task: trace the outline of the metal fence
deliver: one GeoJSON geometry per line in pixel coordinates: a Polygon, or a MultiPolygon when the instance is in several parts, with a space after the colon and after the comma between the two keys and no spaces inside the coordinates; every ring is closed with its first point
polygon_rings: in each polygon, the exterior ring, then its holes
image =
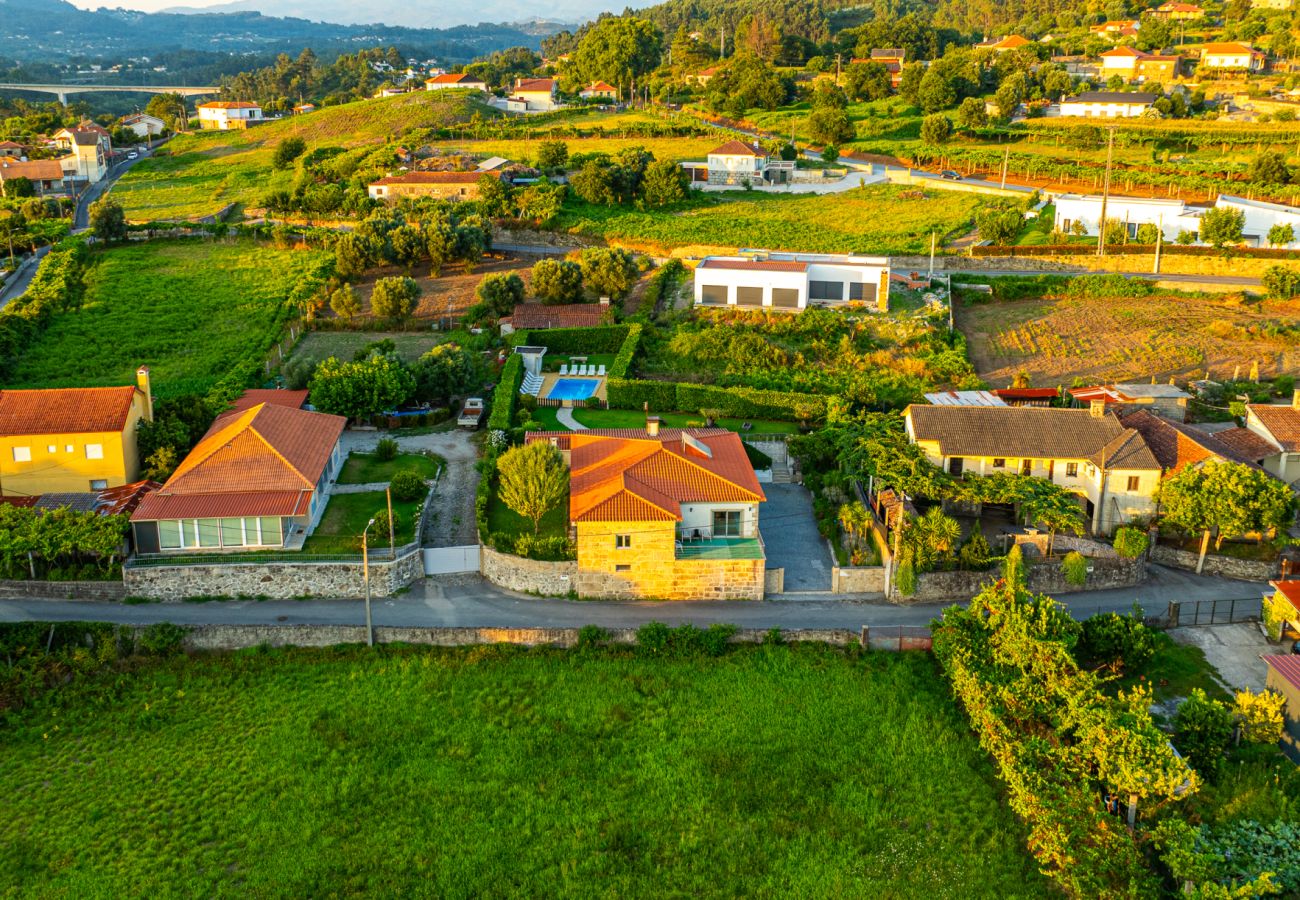
{"type": "Polygon", "coordinates": [[[1165,627],[1171,628],[1180,627],[1217,625],[1258,620],[1261,614],[1262,604],[1262,595],[1257,597],[1170,602],[1165,619],[1165,627]]]}

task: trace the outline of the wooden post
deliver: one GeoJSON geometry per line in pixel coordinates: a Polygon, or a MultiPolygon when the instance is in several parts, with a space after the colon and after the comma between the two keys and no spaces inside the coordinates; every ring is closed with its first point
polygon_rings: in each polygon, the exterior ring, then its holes
{"type": "Polygon", "coordinates": [[[1129,799],[1127,815],[1127,826],[1130,831],[1134,830],[1136,817],[1137,803],[1138,798],[1136,794],[1130,794],[1129,799]]]}
{"type": "Polygon", "coordinates": [[[386,489],[386,496],[390,543],[390,559],[395,560],[395,532],[392,509],[391,496],[391,486],[386,489]]]}

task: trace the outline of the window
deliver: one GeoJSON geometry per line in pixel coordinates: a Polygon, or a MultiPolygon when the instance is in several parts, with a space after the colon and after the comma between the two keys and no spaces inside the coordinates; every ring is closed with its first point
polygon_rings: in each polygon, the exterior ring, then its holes
{"type": "Polygon", "coordinates": [[[94,443],[94,444],[85,444],[85,454],[87,459],[103,459],[104,457],[102,444],[94,443]]]}
{"type": "Polygon", "coordinates": [[[799,304],[799,290],[787,288],[772,288],[772,306],[782,308],[797,308],[799,304]]]}
{"type": "Polygon", "coordinates": [[[30,447],[21,447],[15,446],[12,450],[13,460],[16,462],[31,462],[31,451],[30,447]]]}
{"type": "Polygon", "coordinates": [[[197,546],[204,548],[214,548],[220,546],[219,533],[219,519],[198,519],[197,524],[197,546]]]}
{"type": "Polygon", "coordinates": [[[843,299],[843,282],[809,280],[809,298],[813,300],[831,300],[838,301],[843,299]]]}
{"type": "Polygon", "coordinates": [[[65,447],[65,452],[70,453],[74,452],[75,448],[73,444],[66,444],[65,447]]]}
{"type": "Polygon", "coordinates": [[[1093,464],[1089,464],[1087,468],[1087,476],[1091,477],[1095,476],[1096,472],[1096,468],[1093,464]]]}
{"type": "Polygon", "coordinates": [[[174,520],[162,520],[157,523],[159,539],[161,549],[178,549],[182,546],[181,541],[181,522],[174,520]]]}
{"type": "Polygon", "coordinates": [[[57,451],[57,445],[47,445],[47,452],[50,454],[55,454],[57,451]]]}
{"type": "Polygon", "coordinates": [[[1022,475],[1028,476],[1032,474],[1033,463],[1032,459],[1025,459],[1021,461],[1021,471],[1022,475]]]}
{"type": "Polygon", "coordinates": [[[876,285],[871,283],[863,282],[850,282],[849,286],[848,299],[852,301],[867,302],[874,301],[876,297],[876,285]]]}
{"type": "Polygon", "coordinates": [[[627,564],[619,564],[615,566],[615,572],[631,572],[631,565],[627,564]]]}
{"type": "Polygon", "coordinates": [[[615,546],[619,549],[626,549],[631,547],[631,534],[621,534],[615,536],[615,546]]]}
{"type": "Polygon", "coordinates": [[[257,520],[260,525],[260,544],[266,546],[279,546],[282,542],[281,518],[277,517],[263,517],[257,520]]]}
{"type": "Polygon", "coordinates": [[[227,518],[220,520],[221,544],[226,547],[236,547],[245,545],[243,530],[243,518],[227,518]]]}
{"type": "Polygon", "coordinates": [[[1078,463],[1066,463],[1066,476],[1070,478],[1076,478],[1078,475],[1078,463]]]}
{"type": "Polygon", "coordinates": [[[1132,492],[1136,492],[1139,490],[1140,482],[1140,476],[1129,476],[1127,480],[1127,491],[1132,492]]]}
{"type": "Polygon", "coordinates": [[[702,285],[700,291],[701,302],[725,305],[728,303],[728,287],[724,285],[702,285]]]}
{"type": "Polygon", "coordinates": [[[712,528],[714,537],[741,537],[741,510],[715,510],[712,515],[712,528]]]}
{"type": "Polygon", "coordinates": [[[1006,464],[1006,458],[994,458],[992,465],[994,469],[1001,469],[1005,468],[1006,464]]]}
{"type": "Polygon", "coordinates": [[[104,490],[108,488],[107,480],[103,479],[95,479],[90,481],[90,490],[95,491],[104,490]]]}
{"type": "Polygon", "coordinates": [[[950,474],[957,476],[962,474],[964,466],[964,458],[960,457],[954,457],[949,460],[949,470],[950,474]]]}
{"type": "Polygon", "coordinates": [[[738,286],[736,290],[736,305],[741,306],[753,306],[758,307],[763,305],[763,287],[748,287],[738,286]]]}

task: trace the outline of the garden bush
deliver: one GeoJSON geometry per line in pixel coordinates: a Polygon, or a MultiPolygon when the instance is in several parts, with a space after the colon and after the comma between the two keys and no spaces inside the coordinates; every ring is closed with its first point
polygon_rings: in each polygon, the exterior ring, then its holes
{"type": "Polygon", "coordinates": [[[396,458],[399,449],[397,441],[391,438],[382,438],[377,444],[374,453],[376,460],[383,462],[391,461],[396,458]]]}
{"type": "Polygon", "coordinates": [[[545,347],[552,353],[563,355],[578,354],[597,354],[618,353],[628,336],[631,325],[613,325],[581,328],[557,328],[522,332],[526,339],[510,341],[515,346],[525,343],[545,347]]]}
{"type": "Polygon", "coordinates": [[[507,431],[511,426],[515,402],[523,379],[523,361],[521,356],[511,353],[501,369],[499,382],[495,389],[488,419],[488,428],[494,430],[507,431]]]}
{"type": "Polygon", "coordinates": [[[576,646],[580,650],[594,649],[600,647],[609,636],[605,628],[592,624],[580,627],[578,634],[576,646]]]}
{"type": "Polygon", "coordinates": [[[670,382],[616,378],[611,377],[607,381],[607,401],[611,409],[621,409],[642,410],[647,404],[651,411],[671,411],[677,409],[677,384],[670,382]]]}
{"type": "MultiPolygon", "coordinates": [[[[374,516],[374,523],[371,527],[370,538],[372,545],[386,543],[390,532],[390,518],[388,510],[385,508],[378,511],[374,516]]],[[[391,517],[391,533],[395,536],[400,533],[404,523],[399,512],[395,510],[391,517]]]]}
{"type": "Polygon", "coordinates": [[[428,488],[423,478],[416,472],[412,470],[401,470],[394,474],[390,483],[390,490],[394,499],[406,502],[422,499],[427,492],[428,488]]]}
{"type": "Polygon", "coordinates": [[[627,326],[627,333],[608,371],[609,378],[625,378],[629,371],[640,347],[643,326],[639,323],[633,323],[627,326]]]}
{"type": "Polygon", "coordinates": [[[1141,529],[1130,526],[1123,526],[1117,530],[1113,543],[1114,548],[1121,557],[1132,559],[1140,557],[1148,551],[1149,539],[1147,533],[1141,529]]]}
{"type": "Polygon", "coordinates": [[[1082,586],[1086,583],[1088,571],[1088,563],[1085,557],[1076,551],[1071,551],[1065,556],[1062,565],[1065,580],[1069,584],[1075,586],[1082,586]]]}
{"type": "Polygon", "coordinates": [[[663,655],[667,651],[672,630],[669,626],[661,622],[649,622],[638,629],[636,633],[638,648],[645,654],[654,656],[663,655]]]}
{"type": "Polygon", "coordinates": [[[159,656],[166,656],[175,654],[180,652],[187,631],[185,627],[168,622],[160,622],[147,626],[140,634],[138,640],[139,648],[150,655],[159,656]]]}
{"type": "Polygon", "coordinates": [[[1141,613],[1135,610],[1134,615],[1126,616],[1115,613],[1098,614],[1084,620],[1076,654],[1082,664],[1089,667],[1106,666],[1121,669],[1130,675],[1142,673],[1155,655],[1155,643],[1151,630],[1142,622],[1141,613]]]}
{"type": "Polygon", "coordinates": [[[1257,693],[1245,689],[1234,691],[1233,714],[1243,739],[1251,743],[1274,744],[1281,740],[1285,724],[1283,712],[1285,700],[1282,694],[1268,690],[1257,693]]]}
{"type": "Polygon", "coordinates": [[[1203,689],[1195,687],[1187,699],[1180,704],[1174,718],[1174,743],[1196,770],[1207,777],[1211,777],[1217,772],[1232,738],[1233,726],[1232,714],[1224,704],[1207,696],[1203,689]]]}

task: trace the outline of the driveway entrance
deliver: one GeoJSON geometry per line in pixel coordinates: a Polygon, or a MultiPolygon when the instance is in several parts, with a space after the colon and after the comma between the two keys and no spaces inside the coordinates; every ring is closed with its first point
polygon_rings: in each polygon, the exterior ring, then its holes
{"type": "Polygon", "coordinates": [[[759,523],[767,557],[767,568],[784,568],[784,589],[785,593],[816,592],[829,592],[832,586],[831,570],[833,563],[827,543],[817,530],[810,493],[801,484],[772,483],[762,485],[768,501],[760,507],[759,523]]]}

